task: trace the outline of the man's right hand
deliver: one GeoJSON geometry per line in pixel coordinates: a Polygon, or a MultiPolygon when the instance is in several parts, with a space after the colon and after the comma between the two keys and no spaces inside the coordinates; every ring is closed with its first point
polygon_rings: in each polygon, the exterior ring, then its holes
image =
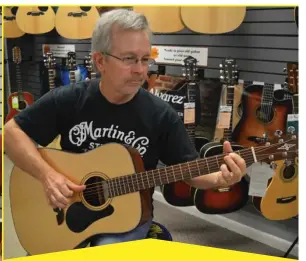
{"type": "Polygon", "coordinates": [[[52,208],[66,208],[70,202],[71,199],[74,193],[75,192],[79,192],[83,191],[86,187],[85,185],[78,185],[72,182],[63,175],[57,172],[51,172],[44,176],[43,180],[42,178],[42,183],[49,203],[52,208]]]}

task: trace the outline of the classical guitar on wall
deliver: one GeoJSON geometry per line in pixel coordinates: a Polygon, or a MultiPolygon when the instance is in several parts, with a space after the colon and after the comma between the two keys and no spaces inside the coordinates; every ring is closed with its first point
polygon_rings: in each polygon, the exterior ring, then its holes
{"type": "Polygon", "coordinates": [[[20,6],[17,11],[16,16],[16,21],[19,28],[24,32],[30,34],[43,34],[49,32],[54,29],[55,25],[55,13],[52,7],[50,6],[20,6]]]}
{"type": "Polygon", "coordinates": [[[22,91],[22,79],[20,65],[22,61],[22,56],[20,48],[16,46],[12,48],[13,60],[16,70],[16,78],[17,92],[12,93],[9,95],[8,102],[9,111],[7,116],[5,120],[5,122],[7,122],[20,112],[33,103],[34,103],[34,97],[31,93],[22,91]]]}
{"type": "MultiPolygon", "coordinates": [[[[79,154],[71,153],[52,149],[38,148],[40,155],[56,170],[78,185],[85,184],[87,189],[73,195],[66,208],[52,208],[48,203],[43,187],[39,181],[16,166],[13,167],[10,177],[10,190],[9,199],[14,227],[18,238],[24,250],[31,255],[43,254],[73,249],[86,239],[98,234],[113,233],[123,233],[133,230],[142,220],[144,221],[151,216],[151,208],[146,204],[142,204],[142,192],[164,184],[168,184],[177,181],[189,179],[219,171],[221,164],[224,164],[224,154],[213,156],[154,170],[145,171],[141,156],[136,149],[116,143],[109,143],[101,146],[91,151],[79,154]]],[[[245,160],[248,168],[255,162],[271,162],[271,158],[275,160],[280,160],[289,155],[297,155],[299,142],[297,137],[293,135],[284,135],[271,140],[271,145],[243,149],[238,152],[245,160]]]]}
{"type": "MultiPolygon", "coordinates": [[[[197,189],[194,196],[194,204],[199,211],[206,214],[223,214],[232,212],[240,209],[245,206],[249,198],[248,193],[248,184],[244,177],[241,181],[229,187],[223,187],[205,190],[197,189]]],[[[215,155],[221,154],[223,151],[223,142],[226,140],[231,142],[233,152],[244,148],[240,145],[232,142],[232,128],[234,92],[234,87],[238,80],[238,74],[236,61],[231,58],[226,58],[221,65],[221,81],[226,84],[226,105],[221,105],[223,110],[220,110],[220,114],[226,113],[229,127],[225,128],[223,133],[224,133],[223,139],[219,141],[210,142],[206,144],[201,148],[200,155],[203,159],[215,155]]]]}
{"type": "MultiPolygon", "coordinates": [[[[298,164],[298,158],[293,155],[286,158],[274,162],[274,176],[269,180],[265,195],[261,198],[252,199],[256,209],[260,211],[265,218],[272,220],[285,220],[297,216],[299,208],[298,197],[298,171],[299,173],[298,164]]],[[[292,101],[293,113],[289,115],[286,128],[287,133],[293,134],[293,133],[298,135],[298,92],[297,94],[298,86],[298,68],[297,64],[288,63],[287,70],[288,75],[286,84],[292,92],[292,101]]]]}
{"type": "MultiPolygon", "coordinates": [[[[195,148],[195,130],[198,114],[196,110],[197,106],[196,106],[199,102],[199,88],[198,84],[196,80],[197,70],[197,60],[190,56],[184,59],[184,76],[186,77],[186,81],[184,81],[176,86],[175,85],[174,91],[178,92],[181,91],[185,94],[186,98],[182,106],[184,106],[180,111],[183,115],[182,120],[184,121],[187,132],[190,138],[192,143],[195,148]]],[[[178,181],[172,183],[163,185],[161,190],[164,197],[167,202],[172,205],[177,206],[194,206],[193,199],[195,189],[183,181],[178,181]]]]}
{"type": "Polygon", "coordinates": [[[3,25],[4,37],[7,38],[17,38],[22,36],[26,33],[25,32],[21,30],[17,24],[16,19],[16,14],[19,7],[17,6],[4,6],[3,9],[4,9],[3,16],[3,25]]]}
{"type": "Polygon", "coordinates": [[[58,34],[65,38],[74,39],[87,39],[91,38],[96,23],[99,17],[99,12],[95,6],[59,6],[56,13],[55,18],[55,27],[58,34]]]}
{"type": "Polygon", "coordinates": [[[180,12],[182,21],[185,26],[192,31],[199,33],[208,34],[221,34],[233,31],[241,25],[245,17],[246,13],[246,7],[238,7],[224,6],[220,7],[198,6],[182,6],[180,12]]]}

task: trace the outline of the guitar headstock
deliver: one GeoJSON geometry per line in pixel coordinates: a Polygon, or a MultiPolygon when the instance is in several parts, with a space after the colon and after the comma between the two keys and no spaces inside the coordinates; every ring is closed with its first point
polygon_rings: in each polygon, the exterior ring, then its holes
{"type": "Polygon", "coordinates": [[[22,60],[21,51],[19,47],[18,46],[14,46],[16,47],[13,47],[12,51],[13,61],[15,64],[20,64],[22,60]]]}
{"type": "Polygon", "coordinates": [[[77,69],[76,64],[76,53],[74,52],[68,52],[68,57],[67,61],[68,59],[67,64],[68,68],[70,71],[75,70],[77,69]]]}
{"type": "Polygon", "coordinates": [[[196,79],[198,67],[197,69],[197,61],[194,57],[190,56],[189,56],[184,59],[184,71],[183,76],[187,78],[185,79],[188,81],[194,81],[196,79]]]}
{"type": "Polygon", "coordinates": [[[90,52],[89,55],[85,57],[85,66],[87,67],[88,71],[88,72],[92,72],[93,71],[92,64],[93,66],[92,56],[90,52]]]}
{"type": "Polygon", "coordinates": [[[238,67],[235,60],[231,58],[227,58],[225,59],[224,59],[220,65],[219,65],[221,69],[220,70],[220,81],[228,85],[234,85],[238,83],[238,67]]]}
{"type": "Polygon", "coordinates": [[[46,68],[50,69],[54,69],[56,64],[55,59],[53,56],[53,53],[51,52],[47,52],[44,56],[44,64],[46,67],[46,68]]]}
{"type": "Polygon", "coordinates": [[[284,72],[287,72],[287,76],[285,82],[286,87],[287,87],[292,94],[297,94],[299,93],[298,88],[299,88],[298,81],[298,63],[287,63],[287,68],[284,69],[284,72]]]}
{"type": "Polygon", "coordinates": [[[285,159],[298,157],[298,137],[294,132],[294,128],[289,127],[288,130],[288,134],[284,135],[280,131],[276,131],[275,134],[275,138],[269,142],[268,142],[263,146],[259,146],[254,148],[256,156],[258,161],[263,161],[271,163],[271,162],[285,159]]]}

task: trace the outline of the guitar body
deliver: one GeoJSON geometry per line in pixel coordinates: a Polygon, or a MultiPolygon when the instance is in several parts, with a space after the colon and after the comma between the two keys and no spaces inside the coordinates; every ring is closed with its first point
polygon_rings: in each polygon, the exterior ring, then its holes
{"type": "Polygon", "coordinates": [[[297,159],[292,165],[288,166],[285,165],[285,160],[276,161],[277,167],[275,170],[275,174],[272,179],[269,183],[265,196],[263,198],[259,198],[260,206],[260,210],[263,215],[268,219],[273,220],[284,220],[292,218],[298,215],[298,164],[297,159]]]}
{"type": "Polygon", "coordinates": [[[246,7],[215,7],[195,6],[197,7],[181,6],[181,16],[182,20],[186,27],[195,32],[207,34],[220,34],[230,32],[234,30],[240,26],[243,21],[246,14],[246,7]]]}
{"type": "MultiPolygon", "coordinates": [[[[147,220],[152,212],[150,208],[146,208],[145,200],[150,200],[148,190],[130,193],[100,201],[100,196],[104,194],[99,192],[100,187],[90,193],[91,188],[87,188],[87,193],[78,193],[67,208],[54,210],[49,206],[41,183],[31,176],[15,166],[10,179],[10,198],[13,221],[18,237],[23,248],[31,255],[68,250],[75,248],[84,240],[98,234],[109,233],[120,233],[127,232],[133,229],[143,220],[147,220]]],[[[141,157],[134,149],[113,143],[109,143],[89,152],[77,154],[50,149],[39,149],[40,154],[51,166],[77,184],[88,184],[107,179],[138,172],[144,171],[141,157]]]]}
{"type": "MultiPolygon", "coordinates": [[[[238,210],[245,206],[248,201],[248,184],[244,178],[240,182],[228,188],[217,188],[204,190],[200,189],[197,189],[194,196],[194,203],[197,209],[201,212],[205,214],[224,214],[233,212],[238,210]]],[[[210,142],[203,146],[200,153],[201,158],[204,158],[224,153],[223,152],[223,145],[218,142],[210,142]]],[[[233,151],[240,150],[244,148],[239,145],[233,143],[232,146],[233,151]]]]}
{"type": "Polygon", "coordinates": [[[9,112],[5,120],[5,122],[7,122],[20,112],[33,103],[34,103],[34,97],[31,93],[27,92],[23,92],[19,95],[18,96],[18,92],[11,93],[8,99],[9,112]],[[21,95],[23,99],[18,101],[18,108],[13,108],[13,100],[15,97],[19,97],[21,95]]]}
{"type": "Polygon", "coordinates": [[[58,33],[63,37],[71,39],[87,39],[91,38],[96,23],[99,17],[99,12],[94,6],[90,7],[76,6],[60,6],[56,13],[55,22],[55,26],[58,33]]]}
{"type": "Polygon", "coordinates": [[[275,101],[274,99],[272,117],[266,122],[261,121],[258,116],[258,113],[260,109],[262,90],[263,86],[257,85],[251,85],[245,88],[245,94],[242,95],[242,103],[243,113],[241,119],[237,125],[233,132],[233,141],[246,147],[249,147],[259,145],[251,137],[257,137],[262,138],[264,133],[266,132],[268,138],[274,137],[276,130],[280,130],[285,134],[286,125],[286,121],[287,115],[292,109],[289,100],[281,101],[275,101]]]}
{"type": "Polygon", "coordinates": [[[155,33],[173,33],[178,32],[184,29],[184,25],[181,20],[180,11],[180,7],[178,6],[136,6],[132,8],[136,12],[145,15],[149,23],[150,29],[155,33]]]}
{"type": "Polygon", "coordinates": [[[3,19],[4,23],[4,37],[7,38],[17,38],[22,36],[25,34],[18,26],[16,20],[16,13],[19,7],[3,7],[4,11],[4,15],[3,19]]]}
{"type": "Polygon", "coordinates": [[[16,22],[20,29],[26,33],[31,34],[43,34],[49,32],[53,29],[54,29],[55,23],[55,14],[52,8],[47,6],[40,7],[36,6],[20,6],[18,9],[16,16],[16,22]]]}
{"type": "Polygon", "coordinates": [[[174,206],[180,207],[193,206],[194,204],[193,200],[195,191],[196,189],[187,184],[183,181],[176,181],[178,182],[167,184],[161,186],[161,191],[163,195],[165,200],[170,204],[174,206]]]}

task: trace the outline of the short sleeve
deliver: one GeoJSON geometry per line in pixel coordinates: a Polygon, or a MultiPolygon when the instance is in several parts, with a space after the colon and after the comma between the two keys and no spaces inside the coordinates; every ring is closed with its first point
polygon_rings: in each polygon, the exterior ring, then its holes
{"type": "Polygon", "coordinates": [[[171,108],[167,108],[167,109],[163,118],[163,129],[159,141],[159,158],[164,164],[168,165],[172,165],[190,161],[200,157],[196,150],[188,134],[184,124],[175,111],[171,108]]]}
{"type": "Polygon", "coordinates": [[[63,115],[67,114],[67,110],[72,110],[71,103],[74,95],[69,86],[63,86],[50,91],[37,100],[31,105],[22,111],[14,117],[15,121],[24,132],[33,140],[37,143],[42,146],[46,146],[54,140],[60,133],[60,127],[63,120],[63,115]]]}

